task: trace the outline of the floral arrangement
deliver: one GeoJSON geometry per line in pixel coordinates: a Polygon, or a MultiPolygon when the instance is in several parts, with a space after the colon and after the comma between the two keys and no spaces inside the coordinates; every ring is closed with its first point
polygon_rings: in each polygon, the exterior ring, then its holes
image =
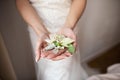
{"type": "Polygon", "coordinates": [[[47,46],[44,48],[47,52],[49,50],[53,50],[53,53],[57,54],[59,51],[59,50],[67,48],[68,52],[72,53],[71,54],[75,52],[75,47],[73,45],[74,40],[63,35],[59,34],[51,34],[48,36],[50,37],[45,40],[47,42],[47,46]]]}

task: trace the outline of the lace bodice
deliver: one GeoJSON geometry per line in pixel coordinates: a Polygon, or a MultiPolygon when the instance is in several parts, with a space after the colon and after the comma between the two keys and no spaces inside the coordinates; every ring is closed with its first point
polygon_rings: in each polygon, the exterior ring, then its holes
{"type": "Polygon", "coordinates": [[[35,8],[39,15],[43,21],[43,22],[48,30],[51,32],[56,32],[59,28],[63,26],[69,11],[71,4],[71,0],[29,0],[34,8],[35,8]]]}

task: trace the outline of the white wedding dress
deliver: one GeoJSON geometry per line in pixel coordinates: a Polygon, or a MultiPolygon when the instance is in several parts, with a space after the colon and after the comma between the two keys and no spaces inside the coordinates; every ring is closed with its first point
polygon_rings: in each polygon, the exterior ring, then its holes
{"type": "MultiPolygon", "coordinates": [[[[85,72],[81,66],[80,64],[80,60],[79,43],[79,36],[78,38],[78,48],[76,52],[76,53],[73,54],[73,56],[66,58],[62,60],[57,61],[53,61],[48,59],[43,58],[37,63],[35,63],[36,67],[37,80],[86,80],[87,76],[85,72]]],[[[35,9],[42,20],[47,29],[52,33],[53,33],[60,29],[63,25],[69,12],[72,1],[73,0],[29,0],[31,4],[35,9]]],[[[37,39],[38,38],[36,34],[31,27],[28,27],[28,28],[30,35],[32,45],[34,53],[35,55],[35,50],[37,39]]],[[[78,35],[79,27],[76,26],[74,31],[78,37],[78,35]]]]}

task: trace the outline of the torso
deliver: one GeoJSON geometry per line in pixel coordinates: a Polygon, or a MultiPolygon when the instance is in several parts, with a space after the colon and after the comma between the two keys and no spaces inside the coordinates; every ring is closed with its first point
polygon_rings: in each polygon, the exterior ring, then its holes
{"type": "Polygon", "coordinates": [[[30,0],[30,1],[32,5],[36,10],[43,21],[43,22],[48,30],[53,33],[57,31],[58,29],[64,25],[67,15],[68,15],[71,4],[72,1],[70,0],[30,0]]]}

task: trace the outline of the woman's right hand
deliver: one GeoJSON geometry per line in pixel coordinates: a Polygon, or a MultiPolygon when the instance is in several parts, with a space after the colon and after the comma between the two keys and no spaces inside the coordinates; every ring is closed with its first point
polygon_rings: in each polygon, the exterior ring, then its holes
{"type": "Polygon", "coordinates": [[[43,54],[43,50],[46,45],[45,39],[48,38],[49,33],[46,33],[42,32],[39,36],[36,47],[36,58],[35,59],[37,63],[42,56],[43,58],[44,52],[43,54]]]}

